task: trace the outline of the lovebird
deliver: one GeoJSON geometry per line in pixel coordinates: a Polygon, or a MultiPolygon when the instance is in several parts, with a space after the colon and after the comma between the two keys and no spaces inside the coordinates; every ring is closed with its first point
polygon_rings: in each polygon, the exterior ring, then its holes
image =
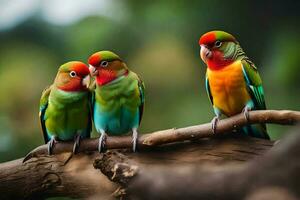
{"type": "Polygon", "coordinates": [[[45,142],[48,143],[48,153],[51,154],[53,146],[57,140],[62,141],[68,141],[73,140],[75,141],[73,149],[73,153],[76,153],[81,138],[89,138],[92,129],[91,112],[91,94],[88,88],[90,79],[90,74],[88,66],[81,62],[76,61],[72,61],[64,64],[59,67],[54,83],[43,91],[40,101],[39,111],[40,122],[45,142]]]}
{"type": "Polygon", "coordinates": [[[106,134],[111,135],[122,135],[132,131],[132,140],[133,144],[132,148],[135,153],[136,149],[138,134],[137,130],[140,124],[142,118],[144,107],[145,97],[144,88],[144,84],[137,74],[131,71],[120,57],[111,51],[100,51],[91,55],[88,60],[91,75],[95,77],[96,87],[94,91],[93,110],[93,120],[97,132],[100,133],[98,149],[100,153],[105,145],[106,134]]]}
{"type": "MultiPolygon", "coordinates": [[[[261,79],[256,66],[247,56],[234,36],[224,31],[210,31],[201,36],[199,43],[201,49],[200,54],[201,58],[207,66],[205,86],[210,102],[212,103],[215,116],[212,121],[212,129],[215,134],[217,123],[222,115],[229,117],[237,114],[243,112],[246,119],[249,120],[249,110],[262,110],[266,109],[264,97],[264,92],[261,79]]],[[[242,128],[243,133],[247,135],[260,138],[269,139],[265,124],[259,124],[255,125],[248,125],[242,128]]]]}

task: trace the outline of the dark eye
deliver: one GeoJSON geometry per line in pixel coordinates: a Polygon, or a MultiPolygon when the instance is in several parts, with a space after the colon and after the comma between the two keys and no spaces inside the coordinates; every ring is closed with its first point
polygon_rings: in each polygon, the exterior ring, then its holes
{"type": "Polygon", "coordinates": [[[215,47],[220,47],[222,44],[222,42],[217,40],[215,43],[215,47]]]}
{"type": "Polygon", "coordinates": [[[108,65],[108,61],[101,61],[100,66],[103,67],[107,67],[108,65]]]}
{"type": "Polygon", "coordinates": [[[70,77],[75,77],[76,76],[76,72],[74,71],[72,71],[69,73],[70,77]]]}

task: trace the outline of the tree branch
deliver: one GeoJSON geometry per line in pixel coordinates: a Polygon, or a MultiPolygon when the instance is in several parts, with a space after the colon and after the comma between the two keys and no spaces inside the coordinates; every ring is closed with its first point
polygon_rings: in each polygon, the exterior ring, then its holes
{"type": "Polygon", "coordinates": [[[160,165],[134,163],[130,160],[124,158],[124,155],[109,152],[104,155],[102,159],[96,159],[94,165],[97,168],[111,180],[117,183],[121,186],[116,193],[119,197],[131,199],[142,199],[146,200],[155,199],[205,199],[234,200],[245,199],[249,200],[264,199],[271,199],[278,200],[282,199],[291,200],[295,200],[300,198],[300,149],[299,145],[300,141],[299,126],[294,132],[277,144],[268,152],[264,155],[244,164],[236,164],[225,163],[221,165],[211,162],[202,162],[202,164],[195,162],[191,166],[184,163],[177,165],[168,165],[164,164],[160,165]]]}
{"type": "MultiPolygon", "coordinates": [[[[249,116],[249,121],[246,120],[243,114],[239,114],[235,116],[221,120],[219,122],[216,130],[217,134],[226,134],[238,129],[248,124],[263,123],[270,123],[286,125],[293,125],[300,121],[300,111],[280,110],[260,110],[258,111],[250,111],[249,116]]],[[[158,131],[152,133],[144,134],[139,137],[137,147],[140,149],[148,148],[152,146],[155,146],[188,140],[193,140],[215,136],[212,132],[210,122],[205,124],[199,125],[176,129],[176,128],[158,131]]],[[[131,136],[120,137],[115,136],[111,137],[108,137],[106,143],[106,149],[112,149],[131,148],[132,144],[132,140],[131,136]]],[[[90,151],[97,151],[98,147],[98,138],[94,138],[92,139],[88,139],[82,140],[78,152],[90,151]]],[[[73,142],[57,142],[52,153],[57,154],[63,152],[71,152],[73,147],[73,142]]],[[[43,145],[36,148],[25,157],[24,162],[29,159],[38,155],[47,155],[47,145],[43,145]]]]}
{"type": "MultiPolygon", "coordinates": [[[[283,181],[288,185],[288,178],[297,178],[298,166],[291,164],[289,155],[292,150],[292,160],[297,162],[298,156],[295,143],[291,147],[285,144],[281,147],[281,151],[273,150],[271,154],[263,159],[244,165],[240,165],[246,161],[258,157],[273,146],[272,141],[242,136],[238,134],[226,135],[234,130],[244,126],[247,122],[242,114],[220,121],[216,132],[224,137],[213,137],[211,127],[210,123],[178,129],[171,129],[143,135],[139,138],[139,148],[144,150],[134,153],[127,149],[120,150],[123,156],[115,150],[102,154],[97,153],[98,139],[91,139],[83,140],[80,146],[80,152],[76,155],[71,154],[73,142],[58,143],[54,148],[55,155],[48,156],[46,145],[42,145],[29,155],[30,160],[22,163],[22,159],[0,164],[0,199],[33,199],[57,196],[65,196],[79,198],[87,198],[94,195],[94,199],[105,198],[110,198],[114,190],[115,194],[127,197],[128,195],[137,199],[144,199],[154,197],[164,199],[190,197],[190,199],[214,199],[226,194],[223,199],[237,199],[246,195],[256,188],[256,180],[260,181],[259,185],[265,188],[267,183],[272,185],[272,180],[283,181]],[[286,177],[279,176],[280,170],[284,172],[287,168],[290,172],[284,173],[286,177]],[[100,169],[106,176],[91,167],[93,162],[95,167],[100,169]],[[260,178],[267,174],[267,179],[260,178]],[[211,137],[207,139],[200,139],[204,137],[211,137]],[[284,148],[289,149],[283,153],[284,148]],[[181,142],[187,140],[193,142],[181,142]],[[249,180],[250,186],[246,185],[249,180]],[[87,151],[92,153],[82,153],[87,151]]],[[[294,124],[300,121],[300,112],[292,111],[250,111],[250,123],[267,123],[294,124]]],[[[108,137],[107,148],[124,148],[131,147],[131,136],[126,137],[108,137]]],[[[297,140],[298,145],[300,141],[300,135],[297,140]]]]}
{"type": "MultiPolygon", "coordinates": [[[[268,140],[239,136],[233,137],[228,137],[205,139],[192,142],[187,142],[165,145],[134,153],[127,149],[119,150],[111,150],[104,154],[99,154],[98,152],[82,153],[74,155],[68,152],[49,156],[47,155],[40,155],[22,164],[22,159],[0,164],[0,200],[9,199],[40,199],[48,197],[60,196],[76,198],[107,199],[113,198],[112,194],[118,194],[122,193],[122,189],[118,190],[119,182],[116,183],[112,182],[104,175],[100,171],[93,168],[93,164],[96,159],[99,164],[102,161],[104,167],[109,171],[115,166],[109,165],[107,161],[113,161],[117,156],[123,159],[115,159],[120,163],[120,167],[127,163],[137,165],[141,170],[143,166],[158,168],[162,167],[164,170],[166,165],[173,169],[174,166],[197,165],[209,162],[221,164],[232,163],[242,163],[262,155],[273,146],[273,142],[268,140]]],[[[130,174],[128,172],[128,178],[134,171],[133,167],[130,174]]],[[[119,179],[116,175],[113,181],[119,179]]],[[[127,184],[125,179],[123,185],[127,184]]]]}
{"type": "Polygon", "coordinates": [[[99,153],[87,154],[82,154],[71,157],[72,153],[63,153],[53,156],[39,156],[38,158],[34,158],[22,164],[22,159],[20,159],[0,164],[0,200],[25,199],[44,199],[49,197],[64,196],[75,198],[84,198],[96,195],[100,198],[108,199],[117,187],[117,186],[108,180],[103,174],[96,171],[93,167],[93,162],[96,157],[99,157],[99,153]]]}

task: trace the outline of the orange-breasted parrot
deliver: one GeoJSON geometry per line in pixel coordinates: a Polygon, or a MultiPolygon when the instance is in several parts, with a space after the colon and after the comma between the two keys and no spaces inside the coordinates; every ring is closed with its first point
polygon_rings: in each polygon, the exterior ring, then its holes
{"type": "Polygon", "coordinates": [[[91,75],[95,77],[96,87],[94,92],[93,109],[93,119],[97,132],[100,133],[98,150],[101,151],[105,143],[106,134],[113,135],[121,135],[132,131],[133,143],[133,151],[136,151],[136,147],[138,136],[137,130],[140,124],[142,118],[145,98],[144,91],[144,84],[137,74],[131,71],[119,56],[110,51],[99,51],[90,56],[88,60],[91,75]]]}
{"type": "MultiPolygon", "coordinates": [[[[201,48],[200,53],[201,58],[207,66],[206,79],[206,88],[208,96],[213,106],[213,109],[216,116],[212,121],[212,129],[215,134],[216,130],[216,125],[222,114],[228,117],[243,112],[247,120],[249,119],[249,110],[261,110],[266,109],[264,97],[264,93],[261,79],[256,66],[247,56],[234,36],[223,31],[210,31],[201,36],[199,43],[201,48]]],[[[250,125],[243,127],[243,132],[247,135],[260,138],[269,139],[265,124],[259,124],[255,125],[250,125]]]]}
{"type": "Polygon", "coordinates": [[[80,138],[89,138],[92,126],[91,115],[91,108],[90,99],[91,95],[88,89],[90,75],[88,66],[81,62],[73,61],[64,64],[59,67],[54,83],[43,91],[40,101],[39,112],[41,126],[45,142],[48,143],[48,153],[51,154],[52,148],[57,140],[64,141],[75,140],[73,151],[74,154],[79,145],[80,138]]]}

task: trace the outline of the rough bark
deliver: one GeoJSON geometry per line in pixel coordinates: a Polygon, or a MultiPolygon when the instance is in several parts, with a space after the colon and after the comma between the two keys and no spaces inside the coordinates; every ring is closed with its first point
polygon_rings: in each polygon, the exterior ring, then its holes
{"type": "Polygon", "coordinates": [[[272,147],[273,143],[272,141],[241,137],[227,137],[221,138],[202,139],[198,141],[165,145],[134,153],[129,150],[112,150],[105,154],[83,152],[73,156],[69,153],[63,153],[51,156],[39,155],[22,164],[22,159],[0,164],[0,199],[23,199],[21,198],[34,199],[55,196],[65,196],[77,198],[87,198],[92,196],[96,199],[102,198],[107,199],[112,198],[112,193],[118,194],[123,190],[116,190],[120,185],[111,181],[98,170],[93,168],[93,162],[103,160],[108,171],[113,167],[107,163],[107,158],[114,160],[115,157],[111,157],[108,155],[122,155],[124,159],[124,163],[130,162],[140,167],[145,166],[157,168],[168,166],[177,167],[188,165],[202,164],[207,162],[220,164],[231,163],[242,163],[263,154],[272,147]]]}
{"type": "MultiPolygon", "coordinates": [[[[281,142],[277,143],[271,150],[264,155],[242,164],[227,162],[221,165],[214,162],[196,162],[191,165],[183,162],[178,165],[164,165],[160,166],[148,164],[134,163],[123,156],[115,153],[107,153],[102,160],[96,160],[94,166],[99,169],[111,180],[117,183],[121,186],[116,193],[119,197],[131,199],[200,199],[238,200],[243,199],[249,200],[270,199],[276,200],[283,199],[289,200],[300,199],[300,146],[299,148],[300,139],[299,126],[294,132],[281,142]]],[[[238,152],[247,152],[245,149],[238,152]]]]}
{"type": "Polygon", "coordinates": [[[22,159],[0,164],[0,199],[43,199],[47,197],[58,196],[63,196],[81,198],[92,196],[96,194],[103,197],[110,197],[110,195],[113,191],[115,186],[103,174],[96,171],[93,167],[93,160],[99,155],[98,153],[77,155],[72,157],[71,153],[64,153],[53,156],[39,156],[38,158],[34,158],[25,163],[22,163],[22,159]]]}

